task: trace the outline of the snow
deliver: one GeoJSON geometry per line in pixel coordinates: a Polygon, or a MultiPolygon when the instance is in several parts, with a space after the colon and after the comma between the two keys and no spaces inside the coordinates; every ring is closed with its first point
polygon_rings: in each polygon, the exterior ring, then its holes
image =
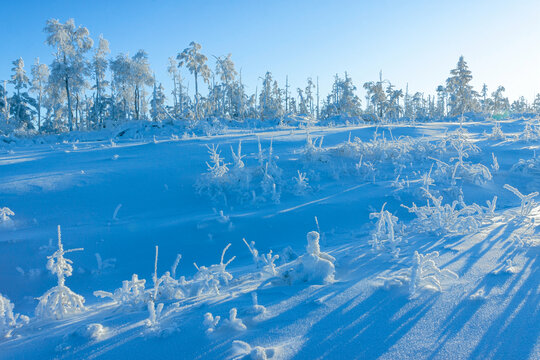
{"type": "Polygon", "coordinates": [[[538,176],[536,170],[538,142],[527,119],[473,122],[364,125],[337,128],[228,130],[217,135],[183,136],[175,125],[136,132],[127,125],[124,137],[114,137],[107,133],[75,133],[64,139],[54,136],[0,145],[0,247],[0,358],[5,359],[83,358],[326,359],[540,359],[540,297],[538,176]],[[73,295],[85,300],[76,310],[43,318],[34,312],[40,296],[66,280],[73,295]],[[58,224],[62,227],[61,243],[54,240],[58,224]],[[48,267],[47,256],[56,255],[48,267]]]}

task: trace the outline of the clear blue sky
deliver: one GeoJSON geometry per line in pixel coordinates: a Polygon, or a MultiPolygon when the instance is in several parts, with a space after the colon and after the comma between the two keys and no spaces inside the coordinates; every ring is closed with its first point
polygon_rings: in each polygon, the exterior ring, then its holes
{"type": "Polygon", "coordinates": [[[364,82],[377,79],[380,69],[385,77],[403,89],[408,81],[410,90],[433,93],[436,86],[443,83],[460,55],[464,55],[473,73],[475,86],[479,88],[484,81],[492,92],[498,84],[504,85],[511,100],[522,94],[530,100],[540,89],[540,1],[459,0],[449,1],[329,1],[255,1],[148,1],[132,0],[57,1],[13,1],[1,0],[2,18],[0,22],[0,79],[9,78],[12,60],[22,56],[29,71],[35,57],[39,56],[43,62],[50,63],[52,50],[44,44],[45,36],[42,30],[48,18],[58,18],[63,22],[69,18],[89,29],[94,40],[102,33],[110,42],[112,57],[121,52],[132,54],[141,48],[147,51],[158,80],[170,89],[166,71],[167,57],[175,55],[194,40],[200,43],[208,57],[230,53],[250,92],[254,92],[259,76],[270,70],[283,87],[287,73],[292,87],[305,86],[305,78],[319,76],[322,94],[327,95],[334,74],[348,71],[359,90],[364,82]]]}

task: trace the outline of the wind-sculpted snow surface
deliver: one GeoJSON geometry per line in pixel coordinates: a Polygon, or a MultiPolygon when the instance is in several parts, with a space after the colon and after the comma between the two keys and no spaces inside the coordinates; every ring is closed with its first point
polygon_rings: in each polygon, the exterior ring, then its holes
{"type": "Polygon", "coordinates": [[[219,126],[219,135],[184,135],[171,127],[140,126],[126,129],[124,134],[99,140],[92,134],[42,144],[17,142],[0,145],[0,294],[0,359],[98,358],[109,359],[185,358],[193,359],[540,359],[539,244],[540,214],[535,146],[536,119],[501,119],[478,122],[365,125],[336,128],[319,127],[233,131],[219,126]],[[54,231],[60,222],[64,237],[53,240],[54,231]]]}

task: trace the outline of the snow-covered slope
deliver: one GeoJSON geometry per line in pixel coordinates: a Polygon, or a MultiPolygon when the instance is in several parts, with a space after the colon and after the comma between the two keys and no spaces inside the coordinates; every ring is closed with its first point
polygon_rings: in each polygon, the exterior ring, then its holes
{"type": "Polygon", "coordinates": [[[501,122],[504,139],[491,122],[457,124],[439,123],[341,128],[315,128],[310,131],[289,129],[251,133],[236,131],[213,137],[151,136],[136,140],[53,142],[29,146],[9,144],[0,149],[0,209],[7,206],[14,214],[0,221],[0,293],[14,304],[14,312],[30,316],[29,323],[20,318],[0,343],[1,359],[88,358],[145,358],[220,359],[246,356],[261,359],[377,359],[540,359],[540,265],[536,225],[540,219],[540,208],[533,204],[529,207],[503,185],[508,184],[526,195],[539,189],[540,161],[534,156],[540,142],[537,132],[524,133],[524,120],[501,122]],[[65,255],[73,261],[73,274],[64,281],[69,288],[86,299],[86,311],[58,320],[35,318],[36,299],[57,284],[57,278],[46,269],[47,257],[57,250],[57,225],[61,225],[63,247],[85,249],[65,255]],[[112,293],[134,274],[145,280],[147,291],[131,306],[93,295],[98,289],[112,293]],[[225,174],[207,172],[211,145],[219,145],[225,174]],[[157,279],[168,271],[174,274],[155,287],[153,278],[157,245],[157,279]],[[306,240],[309,231],[320,232],[320,251],[306,240]],[[259,257],[257,267],[245,240],[262,255],[274,251],[268,258],[259,257]],[[223,249],[231,242],[222,262],[237,256],[228,266],[220,265],[223,249]],[[243,167],[232,157],[231,149],[237,155],[240,140],[243,167]],[[171,270],[179,252],[182,256],[176,271],[171,270]]]}

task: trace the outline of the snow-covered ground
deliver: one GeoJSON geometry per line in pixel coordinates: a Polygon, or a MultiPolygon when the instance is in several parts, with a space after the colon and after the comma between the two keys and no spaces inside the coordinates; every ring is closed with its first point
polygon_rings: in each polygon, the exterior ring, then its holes
{"type": "Polygon", "coordinates": [[[0,293],[14,304],[14,312],[30,316],[17,321],[0,341],[0,359],[92,358],[131,359],[161,358],[202,359],[242,358],[307,359],[540,359],[540,250],[536,227],[540,219],[540,207],[533,202],[523,204],[512,190],[528,195],[540,189],[539,133],[535,121],[509,120],[500,122],[501,136],[493,122],[433,123],[338,128],[288,129],[251,132],[237,130],[207,138],[158,133],[137,138],[56,143],[49,138],[41,145],[7,144],[0,148],[0,209],[7,206],[15,215],[0,215],[0,293]],[[57,284],[57,277],[46,270],[47,258],[57,250],[57,225],[61,225],[64,249],[85,248],[65,255],[73,261],[73,274],[65,279],[66,286],[86,299],[84,311],[56,321],[34,316],[39,297],[57,284]],[[94,296],[98,289],[112,293],[135,274],[146,281],[146,292],[125,301],[94,296]],[[210,163],[208,151],[216,144],[224,162],[210,163]],[[257,267],[247,245],[254,241],[260,256],[274,250],[270,257],[259,256],[257,267]],[[157,279],[169,271],[173,274],[155,286],[154,271],[157,245],[157,279]],[[320,253],[316,247],[316,233],[310,233],[308,250],[306,237],[311,230],[320,233],[320,253]],[[178,254],[182,254],[177,270],[172,269],[178,254]],[[220,264],[223,250],[230,242],[230,246],[220,264]]]}

